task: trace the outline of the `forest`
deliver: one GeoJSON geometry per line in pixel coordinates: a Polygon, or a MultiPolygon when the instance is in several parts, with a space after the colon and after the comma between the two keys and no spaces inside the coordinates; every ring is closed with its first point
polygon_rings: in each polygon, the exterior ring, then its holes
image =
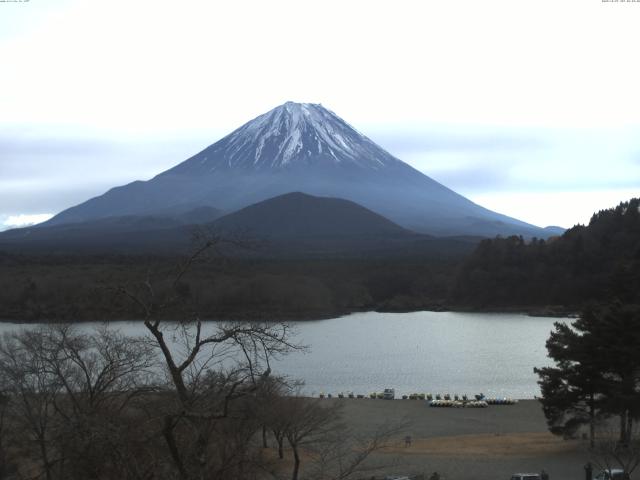
{"type": "Polygon", "coordinates": [[[635,198],[616,207],[595,213],[587,226],[578,225],[568,230],[561,236],[547,241],[534,239],[526,241],[520,237],[496,238],[482,241],[472,255],[463,262],[453,283],[450,297],[452,304],[480,308],[495,308],[519,305],[551,306],[558,305],[577,310],[586,302],[619,300],[624,303],[640,303],[640,199],[635,198]]]}
{"type": "MultiPolygon", "coordinates": [[[[254,252],[247,256],[210,254],[199,259],[180,285],[182,293],[198,305],[202,318],[276,320],[323,318],[358,311],[467,310],[490,311],[521,311],[543,314],[576,312],[588,301],[608,301],[614,298],[626,303],[640,303],[640,199],[633,199],[614,208],[595,213],[587,226],[574,226],[559,237],[544,240],[515,237],[487,239],[467,248],[427,255],[367,256],[292,258],[261,257],[254,252]]],[[[32,322],[137,319],[135,306],[118,292],[121,287],[152,279],[162,288],[180,263],[181,256],[69,255],[21,255],[0,253],[0,319],[32,322]]]]}
{"type": "MultiPolygon", "coordinates": [[[[416,261],[410,258],[365,260],[355,259],[270,260],[210,257],[197,262],[181,286],[183,293],[196,301],[203,318],[278,320],[320,318],[361,310],[404,310],[439,309],[444,308],[449,282],[459,259],[450,258],[416,261]]],[[[10,255],[0,258],[0,318],[17,322],[135,319],[136,312],[129,300],[118,294],[118,287],[135,284],[148,278],[157,283],[159,288],[167,288],[166,281],[180,262],[180,257],[18,257],[10,255]]]]}

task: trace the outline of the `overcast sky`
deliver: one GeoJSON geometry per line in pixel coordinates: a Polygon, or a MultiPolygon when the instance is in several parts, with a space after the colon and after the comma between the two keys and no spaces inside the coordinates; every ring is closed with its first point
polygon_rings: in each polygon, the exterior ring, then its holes
{"type": "Polygon", "coordinates": [[[245,122],[287,100],[322,103],[399,158],[483,206],[541,226],[586,223],[593,212],[640,194],[640,2],[605,2],[601,0],[339,1],[270,1],[112,0],[108,1],[34,0],[0,3],[0,229],[44,218],[123,183],[149,178],[206,147],[245,122]]]}

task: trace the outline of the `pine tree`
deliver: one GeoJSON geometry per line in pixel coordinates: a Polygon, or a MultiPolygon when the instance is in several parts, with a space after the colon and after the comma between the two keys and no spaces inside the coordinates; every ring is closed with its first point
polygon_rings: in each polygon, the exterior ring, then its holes
{"type": "Polygon", "coordinates": [[[551,432],[566,437],[572,437],[582,425],[589,424],[590,442],[593,447],[595,436],[595,422],[601,414],[598,399],[599,386],[602,380],[599,374],[597,358],[591,354],[596,345],[592,344],[594,337],[580,335],[574,328],[562,323],[555,323],[555,328],[546,344],[549,355],[556,363],[556,367],[546,367],[534,370],[540,377],[539,383],[542,395],[541,402],[551,432]]]}
{"type": "Polygon", "coordinates": [[[640,306],[614,304],[609,306],[587,309],[577,324],[580,329],[597,340],[598,346],[593,353],[600,357],[600,400],[603,410],[609,414],[620,416],[620,443],[625,446],[630,443],[634,420],[640,417],[640,306]]]}
{"type": "Polygon", "coordinates": [[[539,382],[543,396],[541,402],[551,433],[572,436],[581,425],[589,424],[591,444],[593,445],[595,434],[595,422],[599,417],[617,415],[620,419],[620,444],[629,444],[634,420],[640,416],[640,310],[639,306],[614,304],[609,306],[590,307],[584,310],[578,320],[569,325],[557,323],[547,342],[548,356],[554,360],[556,366],[534,369],[540,378],[539,382]]]}

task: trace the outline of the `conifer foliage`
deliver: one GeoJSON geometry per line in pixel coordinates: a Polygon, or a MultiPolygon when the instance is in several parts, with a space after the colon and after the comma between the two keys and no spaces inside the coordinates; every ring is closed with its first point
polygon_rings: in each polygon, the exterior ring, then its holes
{"type": "Polygon", "coordinates": [[[588,301],[609,302],[613,299],[626,303],[640,303],[640,198],[634,198],[615,207],[595,213],[587,226],[578,225],[566,231],[562,236],[546,240],[512,237],[483,240],[472,255],[464,262],[452,286],[452,300],[454,304],[481,307],[564,306],[570,309],[580,310],[588,301]]]}
{"type": "Polygon", "coordinates": [[[551,432],[571,437],[582,425],[589,424],[592,447],[596,433],[596,424],[599,419],[615,416],[619,418],[619,444],[628,445],[632,440],[633,425],[640,417],[640,317],[640,305],[615,304],[586,307],[579,318],[570,325],[557,323],[547,342],[548,355],[555,361],[555,366],[535,369],[538,375],[542,393],[541,403],[551,432]]]}

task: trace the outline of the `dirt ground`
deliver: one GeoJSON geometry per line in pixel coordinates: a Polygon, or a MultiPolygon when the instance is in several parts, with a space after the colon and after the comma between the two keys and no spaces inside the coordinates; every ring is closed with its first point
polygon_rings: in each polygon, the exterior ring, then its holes
{"type": "Polygon", "coordinates": [[[405,422],[405,427],[395,446],[375,455],[373,461],[385,464],[399,463],[385,470],[391,474],[430,474],[436,470],[443,479],[452,480],[464,479],[485,480],[510,479],[511,474],[518,472],[539,472],[543,469],[548,472],[550,480],[581,480],[585,478],[583,466],[589,459],[585,443],[580,440],[565,441],[548,433],[547,428],[540,404],[533,400],[520,401],[517,405],[491,406],[485,409],[467,408],[430,408],[425,401],[399,400],[390,401],[363,399],[334,399],[325,401],[340,402],[344,405],[344,420],[358,433],[363,435],[372,434],[382,422],[405,422]],[[406,447],[403,438],[411,435],[411,445],[406,447]]]}

